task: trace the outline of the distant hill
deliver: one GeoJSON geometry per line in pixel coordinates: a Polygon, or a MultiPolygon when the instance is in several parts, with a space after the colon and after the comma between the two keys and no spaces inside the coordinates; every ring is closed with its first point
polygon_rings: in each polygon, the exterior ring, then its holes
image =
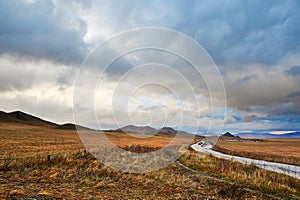
{"type": "Polygon", "coordinates": [[[127,133],[132,133],[149,134],[154,134],[158,131],[156,129],[149,126],[139,126],[129,125],[115,130],[115,131],[119,131],[127,133]]]}
{"type": "Polygon", "coordinates": [[[238,137],[239,138],[238,136],[235,136],[228,132],[227,132],[221,136],[226,137],[230,137],[234,138],[238,137]]]}
{"type": "Polygon", "coordinates": [[[159,130],[157,134],[158,135],[174,136],[177,134],[177,131],[170,127],[164,127],[160,129],[159,130]]]}
{"type": "Polygon", "coordinates": [[[75,124],[67,123],[65,124],[59,125],[55,128],[57,129],[66,130],[76,130],[76,128],[75,124]]]}
{"type": "Polygon", "coordinates": [[[2,111],[0,111],[0,122],[11,122],[18,123],[22,123],[22,121],[15,118],[2,111]]]}
{"type": "Polygon", "coordinates": [[[0,122],[5,122],[18,123],[35,126],[40,126],[53,127],[53,128],[57,126],[57,124],[47,121],[42,119],[20,111],[10,112],[12,113],[6,113],[2,111],[1,110],[0,117],[0,122]]]}
{"type": "Polygon", "coordinates": [[[66,123],[66,124],[59,125],[55,128],[57,129],[64,130],[78,130],[76,129],[85,130],[93,130],[86,127],[81,126],[70,123],[66,123]]]}
{"type": "Polygon", "coordinates": [[[174,136],[178,133],[183,134],[188,134],[187,132],[174,130],[173,128],[169,127],[164,127],[158,130],[149,126],[139,126],[130,125],[114,130],[115,131],[121,131],[127,133],[147,134],[155,135],[168,136],[174,136]]]}
{"type": "MultiPolygon", "coordinates": [[[[65,130],[76,130],[76,128],[75,124],[68,123],[61,125],[51,122],[47,121],[29,114],[20,111],[16,111],[8,113],[1,111],[0,112],[0,124],[1,122],[10,123],[16,123],[34,126],[43,126],[45,127],[58,129],[65,130]]],[[[81,126],[77,126],[77,128],[91,130],[91,129],[81,126]]]]}
{"type": "Polygon", "coordinates": [[[295,132],[293,133],[288,133],[283,135],[283,137],[292,138],[300,138],[300,132],[295,132]]]}
{"type": "Polygon", "coordinates": [[[296,132],[283,134],[279,134],[263,133],[248,132],[245,132],[241,133],[236,134],[241,137],[250,138],[300,138],[300,132],[296,132]]]}
{"type": "Polygon", "coordinates": [[[239,140],[242,139],[238,136],[236,136],[228,132],[226,132],[226,133],[220,136],[219,139],[220,140],[239,140]]]}

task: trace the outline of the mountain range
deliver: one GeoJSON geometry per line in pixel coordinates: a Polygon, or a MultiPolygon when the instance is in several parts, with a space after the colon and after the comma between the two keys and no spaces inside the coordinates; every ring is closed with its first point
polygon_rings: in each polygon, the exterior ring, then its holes
{"type": "Polygon", "coordinates": [[[182,133],[186,133],[186,132],[174,130],[173,128],[169,127],[164,127],[160,129],[156,129],[152,127],[148,126],[141,126],[130,125],[120,128],[115,130],[115,131],[119,131],[127,133],[135,133],[139,134],[154,135],[160,135],[171,136],[175,136],[178,132],[182,133]]]}
{"type": "Polygon", "coordinates": [[[245,138],[300,138],[300,132],[296,132],[283,134],[278,134],[264,133],[247,132],[242,132],[244,133],[239,133],[234,135],[237,136],[245,138]]]}
{"type": "MultiPolygon", "coordinates": [[[[7,113],[0,110],[0,123],[16,123],[34,126],[44,126],[50,128],[58,129],[63,130],[76,130],[76,128],[89,130],[93,130],[86,127],[77,125],[71,123],[59,124],[44,120],[40,118],[20,111],[16,111],[7,113]]],[[[160,129],[156,129],[152,127],[148,126],[139,126],[129,125],[115,130],[113,131],[118,131],[131,133],[135,133],[157,135],[161,135],[174,136],[178,133],[186,133],[188,132],[174,130],[173,128],[169,127],[164,127],[160,129]]],[[[273,134],[266,132],[263,133],[259,132],[244,132],[236,134],[231,134],[228,132],[222,135],[221,137],[228,138],[234,138],[238,139],[239,137],[246,138],[300,138],[300,133],[298,130],[297,132],[282,134],[273,134]]]]}
{"type": "MultiPolygon", "coordinates": [[[[6,112],[0,111],[0,123],[15,123],[28,125],[35,126],[44,126],[44,127],[57,129],[64,130],[74,130],[78,129],[89,130],[93,130],[86,127],[73,124],[72,123],[58,124],[44,120],[40,118],[20,111],[16,111],[7,113],[6,112]]],[[[147,134],[156,135],[174,136],[179,132],[170,127],[164,127],[158,130],[149,126],[139,126],[129,125],[115,130],[113,131],[129,133],[147,134]]],[[[187,132],[179,131],[181,133],[185,133],[187,132]]]]}

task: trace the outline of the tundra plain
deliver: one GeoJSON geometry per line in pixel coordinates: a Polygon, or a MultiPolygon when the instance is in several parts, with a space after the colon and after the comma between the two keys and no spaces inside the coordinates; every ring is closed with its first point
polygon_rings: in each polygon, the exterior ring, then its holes
{"type": "MultiPolygon", "coordinates": [[[[249,165],[223,160],[210,156],[201,155],[191,150],[187,150],[177,161],[189,168],[184,168],[176,163],[172,164],[157,171],[139,174],[125,173],[119,172],[105,166],[88,153],[84,154],[84,146],[75,130],[61,130],[50,127],[29,125],[16,123],[0,123],[1,152],[0,156],[1,160],[0,169],[0,198],[5,199],[139,199],[260,199],[272,199],[280,198],[299,199],[300,189],[300,181],[288,176],[271,172],[249,165]],[[49,161],[47,155],[51,156],[49,161]]],[[[147,152],[156,150],[169,143],[171,137],[163,136],[156,136],[144,139],[133,139],[126,134],[119,132],[110,131],[105,134],[117,145],[129,151],[147,152]]]]}

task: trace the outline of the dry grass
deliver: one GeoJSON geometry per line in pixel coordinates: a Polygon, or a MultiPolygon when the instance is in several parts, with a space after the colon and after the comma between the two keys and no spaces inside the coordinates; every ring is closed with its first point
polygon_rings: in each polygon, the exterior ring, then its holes
{"type": "Polygon", "coordinates": [[[0,179],[1,186],[0,198],[37,199],[140,199],[231,199],[235,198],[248,199],[262,199],[261,195],[245,191],[238,187],[209,180],[201,177],[195,174],[192,174],[174,164],[162,169],[158,171],[141,174],[136,174],[120,173],[106,167],[90,156],[83,156],[81,154],[65,157],[58,157],[48,162],[44,159],[26,160],[22,162],[11,162],[6,169],[1,168],[0,179]],[[232,192],[223,192],[228,190],[232,192]]]}
{"type": "MultiPolygon", "coordinates": [[[[173,164],[158,171],[140,174],[121,173],[106,167],[89,155],[82,155],[84,147],[75,131],[68,131],[12,124],[0,124],[1,159],[6,158],[19,158],[17,159],[4,159],[0,164],[0,199],[127,199],[273,199],[260,194],[245,190],[238,186],[208,179],[192,173],[173,164]],[[50,161],[46,160],[48,153],[52,155],[50,161]]],[[[262,170],[258,171],[251,166],[249,171],[245,165],[228,161],[224,161],[209,157],[202,161],[195,152],[188,151],[180,160],[195,169],[208,174],[229,179],[259,191],[273,192],[277,195],[287,195],[296,198],[299,186],[299,181],[289,177],[262,170]],[[256,186],[248,180],[252,175],[255,179],[256,186]],[[268,181],[272,190],[265,188],[268,181]],[[264,184],[259,184],[260,180],[264,184]]],[[[123,134],[109,132],[108,136],[112,142],[130,151],[143,152],[151,151],[161,147],[170,142],[170,138],[160,136],[147,139],[134,139],[123,134]]]]}
{"type": "Polygon", "coordinates": [[[131,146],[146,146],[152,148],[160,148],[165,146],[168,145],[173,138],[171,137],[156,136],[147,138],[141,138],[135,137],[119,132],[105,132],[106,135],[111,142],[120,147],[131,146]]]}
{"type": "Polygon", "coordinates": [[[214,149],[221,152],[233,155],[246,157],[251,158],[264,160],[268,161],[277,162],[296,165],[300,165],[300,139],[266,139],[261,142],[229,142],[221,141],[223,142],[218,142],[214,149]]]}
{"type": "MultiPolygon", "coordinates": [[[[0,158],[12,157],[17,158],[37,156],[51,154],[60,154],[73,153],[85,149],[76,131],[72,130],[61,130],[43,127],[18,124],[4,123],[0,123],[0,139],[1,147],[0,158]]],[[[108,137],[111,142],[120,147],[137,146],[144,146],[157,149],[165,146],[173,139],[170,137],[157,136],[144,139],[144,138],[131,137],[126,134],[117,132],[105,132],[106,136],[108,137]]],[[[87,134],[94,131],[85,131],[87,134]]]]}
{"type": "Polygon", "coordinates": [[[41,155],[54,154],[73,152],[84,149],[84,147],[80,141],[80,139],[75,131],[66,131],[48,128],[36,126],[32,126],[17,124],[0,123],[0,139],[1,147],[0,158],[12,157],[17,158],[37,156],[41,155]]]}
{"type": "Polygon", "coordinates": [[[207,156],[201,157],[198,152],[189,151],[180,158],[181,163],[183,163],[193,169],[198,171],[198,172],[210,175],[214,177],[225,179],[242,185],[257,191],[260,191],[264,193],[284,198],[291,198],[300,199],[300,180],[284,175],[273,172],[268,171],[257,167],[253,165],[249,165],[227,160],[220,159],[212,156],[207,156]]]}

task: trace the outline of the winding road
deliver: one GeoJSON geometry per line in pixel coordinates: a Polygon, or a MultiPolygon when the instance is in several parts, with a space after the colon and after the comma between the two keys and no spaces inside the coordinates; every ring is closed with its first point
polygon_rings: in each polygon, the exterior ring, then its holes
{"type": "Polygon", "coordinates": [[[196,151],[212,155],[219,158],[230,160],[234,160],[243,163],[249,164],[253,164],[261,168],[279,173],[285,174],[291,176],[295,178],[300,179],[300,167],[298,166],[285,164],[260,160],[252,159],[238,156],[234,156],[222,153],[212,150],[213,146],[207,141],[200,145],[198,143],[196,144],[191,145],[191,149],[192,148],[196,151]]]}

